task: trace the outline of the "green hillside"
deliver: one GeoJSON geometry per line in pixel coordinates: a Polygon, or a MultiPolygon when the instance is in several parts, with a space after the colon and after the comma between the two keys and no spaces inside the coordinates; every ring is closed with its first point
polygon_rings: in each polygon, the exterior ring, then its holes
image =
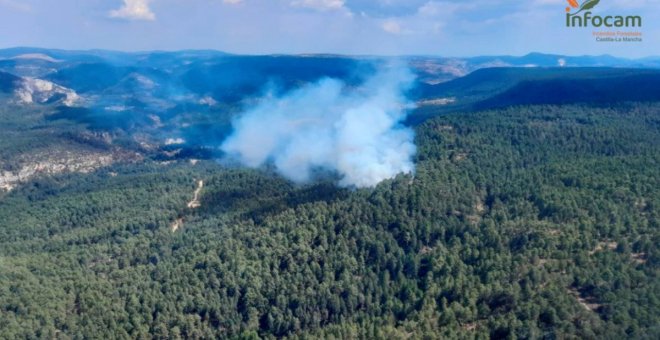
{"type": "Polygon", "coordinates": [[[435,85],[421,84],[415,91],[416,96],[423,100],[446,98],[453,99],[448,105],[430,107],[423,105],[409,117],[409,122],[415,124],[441,113],[494,109],[517,105],[546,105],[585,104],[608,105],[614,103],[629,101],[655,102],[660,100],[660,70],[654,69],[600,68],[596,67],[555,68],[510,68],[504,67],[478,70],[466,76],[448,82],[435,85]]]}
{"type": "Polygon", "coordinates": [[[614,339],[660,337],[660,224],[660,120],[658,103],[630,103],[598,108],[586,105],[518,106],[505,109],[440,115],[417,127],[417,170],[414,177],[402,175],[368,190],[336,189],[330,182],[296,186],[267,171],[226,168],[214,162],[117,164],[96,172],[42,177],[0,196],[0,338],[82,339],[87,338],[383,338],[483,338],[614,339]],[[197,190],[200,207],[190,208],[197,190]]]}

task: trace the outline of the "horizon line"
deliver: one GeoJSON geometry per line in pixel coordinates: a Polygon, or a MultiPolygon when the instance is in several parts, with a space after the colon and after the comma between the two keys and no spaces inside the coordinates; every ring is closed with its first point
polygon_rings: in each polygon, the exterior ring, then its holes
{"type": "Polygon", "coordinates": [[[468,56],[449,56],[437,54],[430,54],[426,53],[416,54],[356,54],[332,52],[310,52],[288,53],[277,52],[263,53],[237,53],[211,48],[179,49],[128,50],[119,50],[102,48],[72,49],[49,47],[21,46],[14,46],[10,47],[0,47],[0,51],[4,51],[16,49],[25,49],[66,52],[83,53],[106,52],[128,54],[136,55],[141,54],[166,53],[203,52],[212,52],[222,54],[237,56],[329,56],[352,57],[375,58],[400,58],[423,57],[455,59],[463,59],[485,57],[509,57],[520,58],[535,55],[563,57],[571,58],[590,57],[609,57],[628,60],[641,60],[655,58],[660,58],[660,55],[651,55],[635,58],[619,56],[611,54],[588,54],[574,55],[549,52],[545,52],[531,51],[523,55],[507,54],[479,54],[468,56]]]}

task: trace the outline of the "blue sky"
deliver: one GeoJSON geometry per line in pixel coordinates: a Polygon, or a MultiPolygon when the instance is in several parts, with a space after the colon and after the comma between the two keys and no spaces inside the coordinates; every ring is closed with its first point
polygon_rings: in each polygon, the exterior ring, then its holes
{"type": "Polygon", "coordinates": [[[660,56],[660,0],[602,0],[593,13],[603,15],[643,15],[643,43],[599,43],[591,36],[592,28],[565,28],[566,0],[477,0],[471,1],[419,0],[86,0],[0,0],[0,47],[30,46],[69,49],[156,50],[213,49],[236,53],[262,54],[279,53],[331,53],[385,55],[409,55],[416,54],[454,56],[497,55],[522,55],[533,51],[573,55],[602,54],[630,57],[660,56]]]}

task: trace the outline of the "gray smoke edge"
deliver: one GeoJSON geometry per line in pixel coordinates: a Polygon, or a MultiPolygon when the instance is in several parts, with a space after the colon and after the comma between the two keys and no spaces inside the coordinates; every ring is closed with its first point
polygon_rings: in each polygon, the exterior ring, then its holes
{"type": "Polygon", "coordinates": [[[313,176],[314,170],[320,168],[336,172],[340,177],[339,186],[361,188],[372,187],[401,173],[413,173],[415,169],[413,158],[415,154],[414,131],[402,124],[408,113],[415,105],[404,95],[414,85],[415,77],[404,62],[389,62],[380,66],[377,72],[357,88],[350,88],[341,80],[325,78],[279,97],[273,96],[266,97],[255,106],[244,111],[232,123],[234,131],[220,146],[228,159],[254,169],[271,163],[281,175],[297,183],[309,182],[313,176]]]}

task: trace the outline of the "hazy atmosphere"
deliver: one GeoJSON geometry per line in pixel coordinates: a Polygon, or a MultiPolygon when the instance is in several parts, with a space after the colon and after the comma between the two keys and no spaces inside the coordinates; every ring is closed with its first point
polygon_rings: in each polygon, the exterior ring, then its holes
{"type": "Polygon", "coordinates": [[[527,1],[505,0],[448,1],[410,0],[122,0],[57,0],[0,0],[0,31],[12,33],[0,35],[0,47],[29,46],[71,49],[88,49],[145,50],[215,49],[235,53],[263,54],[278,53],[321,53],[406,55],[425,54],[452,56],[491,55],[495,54],[520,55],[533,51],[572,55],[593,54],[609,54],[628,57],[643,57],[660,54],[660,0],[602,0],[598,6],[599,11],[621,15],[643,15],[644,43],[625,46],[597,42],[590,38],[591,28],[570,29],[565,26],[565,0],[533,0],[527,1]]]}
{"type": "Polygon", "coordinates": [[[0,339],[271,339],[294,340],[323,339],[495,339],[660,339],[660,0],[101,0],[0,0],[0,339]]]}

